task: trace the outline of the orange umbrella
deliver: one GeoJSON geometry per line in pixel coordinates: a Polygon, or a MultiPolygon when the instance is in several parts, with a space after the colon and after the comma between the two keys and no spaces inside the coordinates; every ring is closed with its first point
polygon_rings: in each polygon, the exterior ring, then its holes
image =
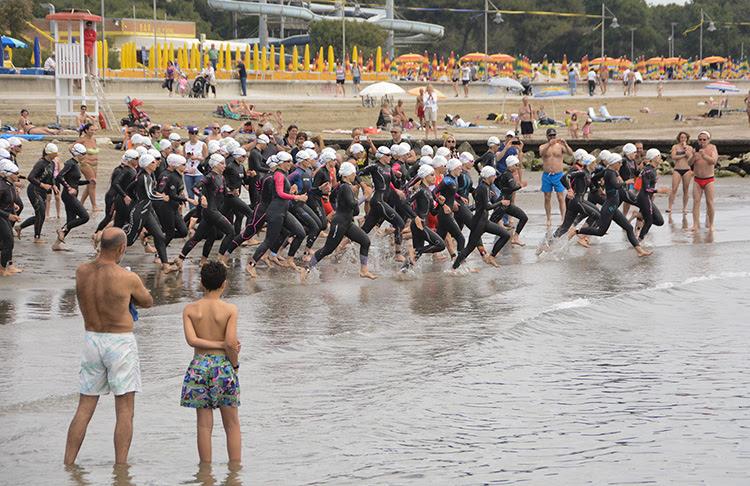
{"type": "Polygon", "coordinates": [[[648,65],[657,65],[662,63],[664,59],[665,58],[659,57],[654,57],[646,60],[645,63],[648,65]]]}
{"type": "Polygon", "coordinates": [[[489,58],[485,53],[475,52],[465,55],[458,60],[461,62],[480,62],[485,61],[489,58]]]}
{"type": "Polygon", "coordinates": [[[512,56],[507,54],[498,53],[496,54],[490,55],[488,59],[489,62],[500,63],[504,63],[511,62],[515,61],[515,57],[512,56]]]}
{"type": "Polygon", "coordinates": [[[682,64],[688,61],[685,59],[678,57],[671,57],[669,58],[664,58],[663,61],[666,65],[673,65],[682,64]]]}
{"type": "Polygon", "coordinates": [[[404,54],[396,58],[393,62],[400,63],[422,63],[427,62],[427,58],[424,56],[419,54],[415,54],[404,54]]]}
{"type": "MultiPolygon", "coordinates": [[[[604,62],[609,65],[618,66],[619,66],[619,59],[609,57],[605,57],[604,62]]],[[[599,57],[589,61],[590,64],[597,64],[597,65],[602,63],[602,59],[603,58],[599,57]]]]}
{"type": "Polygon", "coordinates": [[[724,63],[728,60],[726,58],[718,56],[710,56],[703,59],[702,62],[707,64],[718,63],[724,63]]]}
{"type": "MultiPolygon", "coordinates": [[[[410,89],[407,93],[413,96],[419,96],[419,91],[422,90],[426,92],[427,86],[420,86],[422,87],[417,87],[410,89]]],[[[436,99],[444,99],[448,97],[440,91],[434,88],[433,89],[433,95],[434,95],[436,99]]]]}

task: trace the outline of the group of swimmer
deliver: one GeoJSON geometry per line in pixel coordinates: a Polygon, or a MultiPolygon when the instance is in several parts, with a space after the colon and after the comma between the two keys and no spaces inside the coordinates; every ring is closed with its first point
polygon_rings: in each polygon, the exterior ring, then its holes
{"type": "MultiPolygon", "coordinates": [[[[104,229],[112,225],[126,231],[128,247],[139,241],[166,273],[180,271],[193,248],[203,242],[201,264],[206,262],[217,240],[219,259],[224,264],[242,244],[258,244],[244,268],[254,278],[259,263],[297,270],[303,278],[327,257],[354,241],[359,247],[360,276],[377,278],[367,267],[372,230],[386,222],[392,227],[381,232],[392,232],[394,258],[405,272],[425,254],[447,252],[453,261],[452,268],[457,270],[475,249],[489,266],[497,266],[496,256],[508,244],[525,246],[520,237],[529,217],[516,203],[516,192],[527,184],[523,177],[523,142],[510,130],[502,142],[497,136],[488,138],[488,151],[479,157],[456,149],[455,137],[447,137],[442,147],[412,147],[395,129],[391,143],[377,147],[356,128],[352,133],[352,142],[345,151],[319,145],[298,136],[298,127],[290,126],[285,138],[262,132],[243,138],[228,125],[206,140],[200,139],[198,127],[189,127],[187,141],[175,132],[158,141],[138,132],[125,142],[120,164],[112,172],[103,216],[91,238],[96,246],[104,229]],[[169,260],[167,249],[174,238],[186,239],[176,258],[169,260]],[[482,238],[486,232],[496,236],[490,249],[485,249],[482,238]],[[326,238],[323,245],[313,249],[321,234],[326,238]],[[402,248],[405,239],[412,239],[405,252],[402,248]]],[[[550,128],[539,151],[543,161],[542,191],[550,230],[552,192],[557,194],[562,222],[548,237],[540,251],[554,238],[577,236],[580,245],[589,246],[588,236],[604,236],[613,221],[625,231],[629,241],[640,257],[652,253],[641,245],[651,228],[665,223],[653,200],[654,193],[671,191],[656,186],[657,169],[663,161],[660,151],[626,144],[619,153],[602,150],[595,156],[581,149],[575,151],[550,128]],[[563,172],[565,155],[574,160],[567,173],[563,172]]],[[[39,160],[28,172],[19,168],[18,157],[24,147],[21,139],[0,140],[0,274],[7,276],[22,271],[13,262],[14,233],[20,239],[25,228],[33,227],[34,241],[40,243],[49,193],[61,194],[67,221],[57,229],[53,250],[64,250],[67,235],[91,218],[79,197],[79,189],[90,181],[82,178],[81,164],[89,149],[79,142],[68,147],[69,157],[59,170],[60,150],[56,143],[47,143],[39,160]],[[33,215],[22,221],[24,179],[33,215]]],[[[681,134],[671,154],[674,160],[695,174],[694,196],[698,205],[693,227],[700,227],[700,196],[706,193],[709,228],[713,228],[713,176],[718,154],[708,132],[701,131],[696,148],[687,144],[687,134],[681,134]]]]}

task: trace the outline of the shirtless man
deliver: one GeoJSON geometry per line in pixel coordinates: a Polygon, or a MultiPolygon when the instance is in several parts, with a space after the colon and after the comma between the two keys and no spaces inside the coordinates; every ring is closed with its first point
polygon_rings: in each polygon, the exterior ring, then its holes
{"type": "Polygon", "coordinates": [[[553,188],[557,196],[561,217],[563,220],[565,215],[565,193],[567,191],[562,182],[563,175],[563,154],[573,155],[573,151],[564,139],[558,139],[555,128],[549,128],[546,132],[548,142],[540,146],[540,153],[543,163],[543,171],[541,189],[544,195],[544,202],[546,217],[546,224],[548,228],[552,225],[551,208],[551,197],[553,188]]]}
{"type": "MultiPolygon", "coordinates": [[[[522,104],[519,110],[518,120],[520,124],[520,132],[523,139],[529,139],[533,134],[534,129],[533,122],[534,116],[532,107],[527,96],[522,97],[522,104]]],[[[516,129],[516,133],[519,133],[519,128],[517,125],[516,129]]]]}
{"type": "Polygon", "coordinates": [[[138,276],[118,265],[126,251],[127,237],[123,230],[116,228],[107,228],[102,233],[99,255],[94,261],[80,265],[76,272],[76,292],[86,331],[81,361],[79,402],[77,410],[68,430],[64,461],[67,466],[74,463],[83,441],[89,423],[95,411],[100,395],[106,395],[111,391],[115,396],[116,423],[114,432],[115,464],[126,464],[131,442],[135,392],[141,392],[140,370],[137,346],[133,332],[133,318],[129,307],[131,302],[145,308],[152,306],[154,300],[138,276]]]}
{"type": "Polygon", "coordinates": [[[714,203],[715,167],[718,160],[718,152],[716,146],[710,143],[711,134],[707,131],[701,131],[698,136],[698,141],[699,149],[694,152],[690,162],[694,175],[693,196],[693,226],[689,231],[697,231],[700,227],[700,208],[702,195],[705,193],[706,199],[706,207],[707,219],[706,228],[711,232],[714,228],[714,203]]]}
{"type": "Polygon", "coordinates": [[[748,122],[750,125],[750,91],[749,91],[747,96],[744,98],[744,102],[746,106],[746,113],[748,118],[748,122]]]}

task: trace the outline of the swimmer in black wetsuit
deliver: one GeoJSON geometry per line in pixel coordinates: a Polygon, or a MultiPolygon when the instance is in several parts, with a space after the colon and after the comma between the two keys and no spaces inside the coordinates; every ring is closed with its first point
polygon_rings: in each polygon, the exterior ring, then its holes
{"type": "Polygon", "coordinates": [[[88,180],[81,180],[82,172],[81,174],[80,165],[87,153],[87,148],[83,145],[77,143],[71,147],[71,153],[72,157],[66,161],[56,178],[55,181],[61,188],[61,198],[65,208],[66,216],[66,222],[61,228],[57,230],[57,239],[52,246],[53,251],[65,250],[64,242],[66,237],[72,229],[82,225],[89,221],[89,215],[82,203],[78,198],[78,189],[80,185],[88,184],[88,180]]]}
{"type": "Polygon", "coordinates": [[[502,200],[490,205],[490,186],[494,183],[497,172],[493,166],[486,165],[480,171],[480,181],[474,193],[475,207],[475,212],[470,225],[471,230],[467,245],[454,261],[453,270],[458,269],[461,264],[481,242],[482,235],[486,232],[500,237],[494,243],[491,255],[484,255],[485,262],[489,265],[498,267],[495,257],[510,238],[509,232],[497,224],[488,220],[489,211],[493,210],[501,204],[502,200]]]}
{"type": "Polygon", "coordinates": [[[501,193],[500,204],[490,217],[490,222],[497,223],[506,215],[516,218],[518,221],[513,235],[511,239],[511,243],[519,246],[526,246],[520,239],[520,234],[528,221],[528,217],[524,211],[512,203],[514,193],[523,187],[516,180],[516,175],[520,166],[520,161],[515,155],[511,155],[506,158],[506,169],[496,180],[495,185],[500,188],[501,193]]]}
{"type": "MultiPolygon", "coordinates": [[[[303,149],[297,152],[297,166],[289,175],[289,183],[295,188],[297,194],[303,194],[308,196],[307,202],[293,201],[290,205],[289,211],[303,227],[304,232],[303,237],[292,241],[288,253],[289,257],[294,257],[306,235],[306,246],[303,258],[304,261],[309,261],[312,256],[312,248],[322,230],[323,224],[314,210],[309,206],[310,198],[310,192],[313,186],[313,169],[316,163],[315,154],[312,150],[303,149]]],[[[326,156],[330,156],[329,151],[326,156]]]]}
{"type": "Polygon", "coordinates": [[[272,199],[267,208],[265,217],[267,227],[266,236],[247,263],[246,270],[253,278],[257,277],[255,267],[268,250],[278,241],[281,236],[290,201],[307,201],[307,195],[297,195],[291,193],[291,186],[286,175],[293,165],[291,157],[287,152],[278,152],[277,157],[279,163],[276,170],[273,174],[272,184],[273,192],[272,199]]]}
{"type": "Polygon", "coordinates": [[[444,210],[451,211],[445,204],[446,200],[444,196],[438,195],[436,201],[429,187],[435,183],[435,171],[431,165],[423,165],[418,168],[417,176],[419,180],[418,187],[410,198],[414,210],[415,216],[411,223],[412,240],[414,256],[407,259],[402,268],[403,271],[412,265],[425,253],[437,253],[443,251],[446,247],[444,239],[430,229],[427,225],[428,214],[436,215],[444,210]]]}
{"type": "Polygon", "coordinates": [[[626,231],[629,240],[639,256],[649,256],[651,252],[642,248],[639,244],[634,232],[633,228],[619,209],[621,201],[620,196],[624,183],[618,173],[623,158],[618,154],[611,154],[607,161],[607,167],[602,176],[606,194],[606,200],[602,207],[598,224],[594,227],[586,227],[576,230],[575,227],[571,227],[568,233],[570,237],[579,234],[598,236],[604,236],[609,228],[613,220],[619,226],[626,231]]]}
{"type": "Polygon", "coordinates": [[[201,262],[201,266],[207,261],[213,242],[219,238],[221,234],[230,241],[235,237],[233,226],[221,212],[225,198],[224,194],[226,189],[223,174],[225,167],[225,159],[220,153],[214,153],[209,159],[210,172],[195,186],[194,191],[200,194],[199,199],[201,210],[200,222],[194,234],[184,245],[175,263],[181,267],[189,253],[200,241],[205,240],[201,262]]]}
{"type": "Polygon", "coordinates": [[[645,153],[645,163],[641,175],[642,185],[637,197],[637,203],[643,223],[638,238],[642,242],[652,226],[663,226],[664,220],[658,208],[653,202],[654,193],[670,193],[671,189],[664,187],[656,188],[657,176],[656,168],[661,164],[662,160],[661,154],[658,149],[651,148],[645,153]]]}
{"type": "Polygon", "coordinates": [[[33,208],[35,214],[16,227],[16,234],[20,240],[22,229],[32,225],[34,226],[34,243],[44,243],[41,239],[41,231],[45,219],[47,195],[53,192],[57,193],[58,189],[54,184],[54,160],[58,155],[58,147],[53,143],[48,143],[45,147],[42,158],[39,159],[27,176],[28,183],[27,194],[33,208]]]}
{"type": "Polygon", "coordinates": [[[235,234],[239,234],[243,227],[243,221],[248,221],[252,218],[253,210],[242,198],[242,187],[250,184],[252,176],[254,176],[256,172],[246,172],[244,164],[247,160],[247,153],[244,148],[238,147],[233,150],[230,157],[226,159],[225,167],[223,175],[225,180],[226,190],[224,197],[224,204],[222,212],[228,220],[233,223],[235,234]]]}
{"type": "Polygon", "coordinates": [[[331,221],[329,234],[323,247],[315,252],[309,264],[309,269],[314,269],[322,259],[334,252],[344,237],[360,245],[360,277],[374,279],[375,275],[368,270],[368,255],[370,244],[370,240],[367,234],[354,223],[354,218],[359,212],[359,202],[355,194],[355,187],[353,183],[357,175],[355,165],[349,162],[344,162],[339,171],[342,183],[335,189],[336,209],[331,221]]]}
{"type": "MultiPolygon", "coordinates": [[[[404,258],[401,253],[402,232],[405,224],[402,218],[386,201],[394,190],[391,186],[391,169],[390,165],[391,157],[389,148],[381,145],[376,153],[377,163],[366,167],[358,172],[358,177],[371,175],[374,191],[370,203],[370,209],[361,228],[365,233],[369,233],[373,228],[387,221],[394,227],[394,238],[396,261],[403,262],[404,258]]],[[[398,197],[404,197],[400,190],[396,190],[398,197]]]]}
{"type": "MultiPolygon", "coordinates": [[[[438,211],[437,215],[438,221],[436,234],[444,240],[448,234],[456,241],[457,249],[459,253],[465,248],[465,239],[456,220],[463,202],[458,192],[459,179],[463,171],[462,162],[456,159],[451,159],[448,163],[447,168],[448,172],[435,190],[435,194],[445,198],[444,208],[448,208],[449,211],[444,210],[438,211]]],[[[456,254],[451,253],[451,258],[455,258],[456,254]]],[[[469,211],[469,220],[471,215],[469,211]]]]}
{"type": "Polygon", "coordinates": [[[95,245],[99,242],[100,234],[114,219],[114,227],[122,228],[127,223],[129,215],[129,206],[132,201],[126,190],[131,184],[135,178],[139,155],[136,150],[128,150],[123,154],[121,164],[114,169],[111,175],[110,187],[105,195],[105,213],[103,218],[98,225],[93,238],[95,245]]]}
{"type": "Polygon", "coordinates": [[[159,164],[152,155],[146,153],[139,158],[139,169],[136,178],[127,191],[135,201],[131,204],[129,220],[124,229],[127,235],[127,246],[132,246],[141,234],[141,230],[145,229],[153,238],[158,258],[161,263],[161,269],[163,273],[169,273],[177,269],[168,261],[164,234],[153,206],[153,201],[168,201],[168,196],[157,192],[153,174],[159,164]]]}
{"type": "MultiPolygon", "coordinates": [[[[590,222],[598,221],[600,216],[598,209],[591,203],[585,199],[588,190],[591,185],[591,176],[587,167],[597,160],[595,156],[589,154],[585,154],[580,158],[576,159],[567,174],[567,183],[569,187],[566,201],[567,207],[563,223],[557,228],[553,234],[553,238],[558,238],[567,233],[571,226],[575,226],[585,218],[591,218],[590,222]]],[[[588,243],[583,236],[578,239],[579,244],[585,247],[589,247],[588,243]]]]}
{"type": "Polygon", "coordinates": [[[175,153],[171,153],[166,158],[167,167],[162,173],[158,181],[157,191],[168,196],[169,201],[154,201],[154,207],[165,235],[165,243],[167,247],[175,237],[184,239],[188,234],[188,228],[180,213],[180,208],[188,201],[195,205],[199,203],[196,199],[188,198],[186,194],[183,177],[187,163],[185,157],[175,153]]]}
{"type": "Polygon", "coordinates": [[[13,255],[14,243],[12,225],[20,221],[15,184],[19,181],[18,168],[10,159],[0,159],[0,276],[10,276],[23,271],[13,264],[13,255]]]}

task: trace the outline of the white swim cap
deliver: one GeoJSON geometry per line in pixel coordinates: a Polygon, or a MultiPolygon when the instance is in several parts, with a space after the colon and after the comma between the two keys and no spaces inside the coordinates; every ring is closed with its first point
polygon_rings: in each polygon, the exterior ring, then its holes
{"type": "Polygon", "coordinates": [[[451,172],[463,166],[463,163],[458,159],[449,159],[447,169],[450,173],[451,172]]]}
{"type": "Polygon", "coordinates": [[[9,151],[8,150],[4,148],[0,148],[0,159],[6,160],[10,160],[11,156],[9,151]]]}
{"type": "Polygon", "coordinates": [[[646,152],[645,156],[646,160],[647,160],[651,161],[657,157],[661,156],[661,154],[659,150],[655,148],[651,148],[646,152]]]}
{"type": "Polygon", "coordinates": [[[155,158],[151,155],[147,153],[145,154],[140,156],[138,163],[139,163],[139,167],[144,168],[145,168],[152,164],[155,160],[155,158]]]}
{"type": "Polygon", "coordinates": [[[619,154],[613,153],[607,158],[606,163],[607,167],[622,162],[622,156],[619,154]]]}
{"type": "Polygon", "coordinates": [[[417,173],[417,177],[421,179],[423,179],[426,177],[435,173],[435,171],[433,167],[429,165],[423,165],[421,166],[420,166],[417,173]]]}
{"type": "Polygon", "coordinates": [[[598,159],[602,161],[606,161],[609,157],[611,154],[611,152],[605,149],[605,150],[600,151],[599,156],[598,154],[598,159]]]}
{"type": "Polygon", "coordinates": [[[292,161],[292,156],[287,152],[282,151],[277,153],[276,156],[278,163],[288,162],[292,161]]]}
{"type": "Polygon", "coordinates": [[[517,156],[513,155],[511,155],[506,158],[506,167],[509,168],[519,164],[520,162],[517,156]]]}
{"type": "Polygon", "coordinates": [[[142,144],[149,148],[153,148],[153,145],[152,141],[150,137],[142,137],[142,144]]]}
{"type": "Polygon", "coordinates": [[[257,137],[257,142],[265,144],[268,144],[270,141],[269,137],[267,135],[263,134],[262,134],[257,137]]]}
{"type": "Polygon", "coordinates": [[[388,147],[384,146],[382,146],[377,149],[376,156],[379,160],[382,156],[391,155],[391,151],[388,147]]]}
{"type": "Polygon", "coordinates": [[[226,124],[222,126],[220,130],[221,133],[232,133],[234,130],[230,125],[226,124]]]}
{"type": "Polygon", "coordinates": [[[488,138],[487,143],[488,146],[498,146],[500,145],[500,141],[498,137],[492,136],[488,138]]]}
{"type": "Polygon", "coordinates": [[[590,154],[586,154],[583,158],[582,163],[587,166],[596,161],[597,161],[597,159],[594,155],[590,154]]]}
{"type": "Polygon", "coordinates": [[[636,153],[637,149],[635,145],[631,143],[628,143],[623,146],[622,150],[623,154],[631,154],[636,153]]]}
{"type": "Polygon", "coordinates": [[[168,139],[173,142],[177,142],[181,141],[181,137],[178,133],[174,132],[173,132],[169,135],[168,139]]]}
{"type": "Polygon", "coordinates": [[[392,144],[390,148],[391,155],[394,157],[398,157],[402,155],[403,155],[402,150],[400,144],[392,144]]]}
{"type": "Polygon", "coordinates": [[[402,142],[398,145],[400,146],[401,154],[401,155],[405,155],[409,153],[411,150],[411,145],[406,142],[402,142]]]}
{"type": "Polygon", "coordinates": [[[295,157],[298,163],[304,160],[306,160],[310,159],[310,154],[307,150],[303,149],[298,151],[295,157]]]}
{"type": "Polygon", "coordinates": [[[144,139],[145,137],[138,133],[136,133],[131,136],[130,141],[131,141],[133,145],[141,145],[144,143],[144,139]]]}
{"type": "Polygon", "coordinates": [[[140,145],[134,149],[136,150],[136,151],[139,155],[139,157],[147,153],[148,153],[148,149],[144,146],[140,145]]]}
{"type": "Polygon", "coordinates": [[[158,151],[162,151],[173,148],[171,142],[167,139],[163,139],[159,142],[158,147],[158,151]]]}
{"type": "Polygon", "coordinates": [[[323,150],[318,158],[318,162],[321,164],[325,164],[329,161],[334,160],[336,159],[336,155],[335,151],[333,152],[325,150],[324,151],[323,150]]]}
{"type": "Polygon", "coordinates": [[[221,154],[215,153],[210,156],[209,161],[209,165],[212,169],[213,168],[220,164],[225,162],[225,159],[221,154]]]}
{"type": "Polygon", "coordinates": [[[147,153],[154,157],[154,159],[161,159],[161,154],[158,150],[154,149],[148,149],[147,153]]]}
{"type": "Polygon", "coordinates": [[[309,140],[305,140],[302,145],[302,148],[305,149],[314,149],[315,147],[315,143],[309,140]]]}
{"type": "Polygon", "coordinates": [[[16,137],[11,137],[7,140],[8,144],[12,147],[15,147],[22,146],[23,142],[24,141],[20,138],[16,137]]]}
{"type": "MultiPolygon", "coordinates": [[[[0,157],[0,173],[7,173],[14,174],[18,173],[18,168],[11,160],[0,157]]],[[[1,151],[5,149],[0,149],[1,151]]]]}
{"type": "Polygon", "coordinates": [[[575,151],[573,155],[573,159],[576,161],[582,160],[584,156],[588,154],[589,153],[585,150],[581,148],[580,148],[575,151]]]}
{"type": "Polygon", "coordinates": [[[344,162],[341,166],[339,170],[339,174],[343,177],[349,176],[355,174],[356,172],[356,168],[353,163],[348,162],[344,162]]]}
{"type": "Polygon", "coordinates": [[[245,157],[247,154],[246,150],[240,146],[241,147],[237,147],[232,150],[231,155],[236,158],[245,157]]]}
{"type": "Polygon", "coordinates": [[[422,156],[428,156],[432,157],[434,155],[434,151],[432,147],[429,145],[425,145],[421,147],[421,152],[420,152],[422,156]]]}
{"type": "Polygon", "coordinates": [[[441,167],[447,167],[448,163],[448,161],[445,157],[440,155],[436,155],[432,160],[432,167],[438,168],[441,167]]]}
{"type": "Polygon", "coordinates": [[[419,160],[419,165],[432,165],[432,161],[433,161],[432,157],[428,156],[422,156],[419,160]]]}
{"type": "Polygon", "coordinates": [[[186,161],[185,157],[182,156],[178,154],[173,153],[168,155],[166,161],[168,165],[173,167],[185,165],[186,161]]]}
{"type": "Polygon", "coordinates": [[[221,149],[221,145],[218,141],[214,140],[210,141],[207,146],[209,154],[213,154],[217,152],[221,149]]]}
{"type": "Polygon", "coordinates": [[[44,153],[47,155],[58,154],[59,152],[57,145],[53,143],[49,143],[45,146],[44,153]]]}
{"type": "Polygon", "coordinates": [[[132,149],[128,149],[130,150],[125,151],[122,157],[122,161],[131,160],[137,160],[141,154],[139,154],[137,150],[132,149]]]}
{"type": "Polygon", "coordinates": [[[473,155],[469,152],[463,152],[459,155],[459,159],[461,163],[473,163],[475,159],[473,155]]]}
{"type": "Polygon", "coordinates": [[[439,156],[446,157],[450,156],[451,152],[447,147],[439,147],[436,151],[436,156],[439,156]]]}
{"type": "Polygon", "coordinates": [[[480,175],[483,179],[492,177],[496,175],[497,173],[496,169],[494,167],[487,165],[489,166],[484,166],[481,170],[480,175]]]}
{"type": "Polygon", "coordinates": [[[356,155],[365,152],[364,146],[359,143],[353,143],[349,148],[349,152],[354,155],[356,155]]]}
{"type": "Polygon", "coordinates": [[[77,143],[71,147],[71,153],[75,156],[80,156],[84,155],[88,152],[86,148],[83,144],[77,143]]]}

